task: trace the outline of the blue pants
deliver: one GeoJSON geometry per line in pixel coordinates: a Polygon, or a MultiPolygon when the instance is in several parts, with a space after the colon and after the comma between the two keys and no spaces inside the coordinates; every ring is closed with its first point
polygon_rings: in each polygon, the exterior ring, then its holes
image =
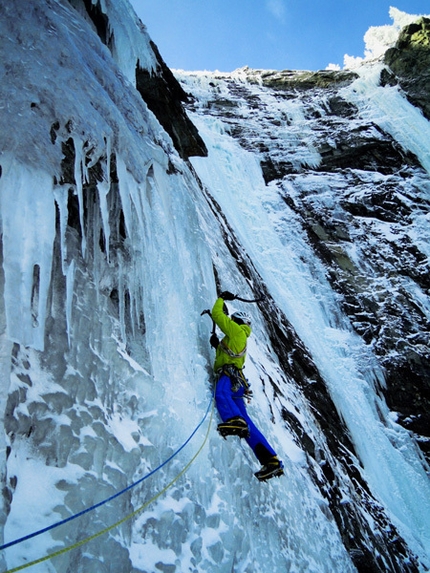
{"type": "Polygon", "coordinates": [[[271,457],[276,456],[276,453],[259,430],[255,425],[248,415],[244,401],[244,387],[242,386],[235,392],[232,391],[230,376],[222,374],[219,379],[216,386],[215,398],[218,411],[223,422],[233,417],[240,416],[247,422],[249,428],[250,434],[246,440],[261,464],[266,464],[271,457]]]}

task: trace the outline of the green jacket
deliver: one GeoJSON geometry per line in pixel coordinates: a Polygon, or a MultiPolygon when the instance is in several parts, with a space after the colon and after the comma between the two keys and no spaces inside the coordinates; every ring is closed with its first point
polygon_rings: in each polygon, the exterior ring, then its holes
{"type": "Polygon", "coordinates": [[[225,335],[221,342],[216,350],[216,355],[214,365],[214,370],[216,371],[223,366],[227,364],[233,365],[240,369],[243,368],[246,356],[246,351],[247,340],[251,333],[251,327],[245,324],[239,325],[226,315],[223,310],[224,302],[223,298],[218,298],[213,307],[211,314],[213,320],[225,335]],[[234,354],[239,355],[245,352],[242,356],[236,357],[228,355],[228,348],[234,354]]]}

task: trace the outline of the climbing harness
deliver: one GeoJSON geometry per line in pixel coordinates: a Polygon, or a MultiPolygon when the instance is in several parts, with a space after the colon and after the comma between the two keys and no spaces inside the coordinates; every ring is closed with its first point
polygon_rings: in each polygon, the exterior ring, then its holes
{"type": "Polygon", "coordinates": [[[220,343],[222,351],[229,355],[230,357],[235,358],[239,358],[244,357],[247,351],[247,345],[245,345],[245,348],[239,353],[235,353],[228,347],[226,343],[222,340],[220,343]]]}
{"type": "Polygon", "coordinates": [[[165,492],[185,473],[202,451],[208,439],[212,423],[214,407],[214,391],[207,409],[205,415],[185,442],[168,458],[156,468],[139,480],[105,500],[79,513],[53,525],[14,541],[3,545],[0,549],[5,549],[11,546],[41,534],[70,521],[108,502],[129,490],[148,478],[158,471],[170,461],[187,445],[206,419],[210,411],[211,413],[208,428],[204,440],[196,453],[178,474],[159,492],[148,501],[134,511],[115,523],[92,535],[58,551],[33,561],[5,571],[5,573],[15,573],[31,566],[48,560],[68,552],[85,544],[108,532],[134,517],[141,512],[165,492]]]}
{"type": "Polygon", "coordinates": [[[233,365],[226,364],[217,370],[216,375],[216,380],[217,382],[222,375],[226,375],[230,378],[231,384],[231,389],[233,393],[236,393],[240,387],[244,387],[245,392],[249,392],[250,384],[244,375],[242,370],[238,368],[233,365]]]}

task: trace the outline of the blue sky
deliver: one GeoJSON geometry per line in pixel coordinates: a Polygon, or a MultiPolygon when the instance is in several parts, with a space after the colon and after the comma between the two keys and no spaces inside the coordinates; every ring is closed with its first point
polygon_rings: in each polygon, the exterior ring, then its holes
{"type": "Polygon", "coordinates": [[[252,68],[310,70],[324,69],[330,63],[343,66],[343,55],[364,56],[363,36],[370,26],[391,25],[392,21],[389,15],[390,6],[411,14],[430,14],[430,2],[426,0],[130,0],[138,15],[147,28],[152,39],[157,45],[163,58],[169,67],[174,69],[231,71],[246,65],[252,68]]]}

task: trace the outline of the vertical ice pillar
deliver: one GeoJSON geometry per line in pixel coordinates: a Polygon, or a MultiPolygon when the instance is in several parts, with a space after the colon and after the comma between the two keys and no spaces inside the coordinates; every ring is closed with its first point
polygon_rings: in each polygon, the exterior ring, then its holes
{"type": "Polygon", "coordinates": [[[48,293],[50,285],[55,227],[55,209],[52,176],[45,172],[28,166],[24,166],[13,160],[2,161],[3,172],[0,181],[0,203],[3,239],[3,264],[5,280],[4,298],[6,317],[6,332],[9,339],[39,350],[43,350],[48,293]]]}

